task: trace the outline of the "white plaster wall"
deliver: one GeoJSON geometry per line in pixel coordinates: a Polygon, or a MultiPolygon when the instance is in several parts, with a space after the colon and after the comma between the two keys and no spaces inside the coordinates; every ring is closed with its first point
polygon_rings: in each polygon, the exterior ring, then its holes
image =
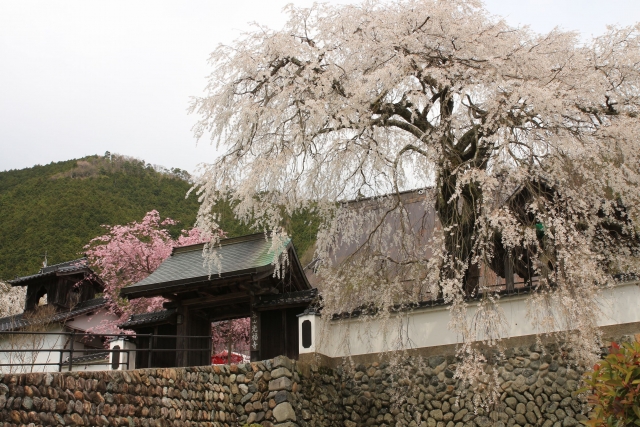
{"type": "MultiPolygon", "coordinates": [[[[109,346],[110,350],[113,350],[115,346],[119,346],[120,350],[118,361],[119,361],[119,366],[117,370],[131,370],[135,369],[136,351],[126,351],[129,350],[135,350],[136,348],[135,343],[127,339],[117,339],[111,341],[109,346]],[[127,369],[127,360],[129,364],[127,369]]],[[[109,365],[108,369],[111,370],[112,366],[113,358],[117,355],[114,353],[109,353],[109,365]]]]}
{"type": "MultiPolygon", "coordinates": [[[[31,365],[34,363],[58,363],[60,360],[60,353],[56,351],[48,351],[54,349],[62,349],[66,341],[66,337],[61,335],[39,335],[35,337],[16,335],[10,336],[5,334],[0,336],[0,349],[9,351],[4,351],[0,352],[0,364],[23,364],[20,366],[4,366],[0,367],[0,371],[4,373],[37,372],[58,372],[58,365],[45,366],[41,365],[31,365]],[[38,348],[38,351],[19,351],[25,348],[38,348]]],[[[60,332],[64,329],[58,325],[49,329],[48,332],[60,332]]]]}
{"type": "MultiPolygon", "coordinates": [[[[64,335],[36,335],[38,336],[0,334],[0,349],[5,351],[0,352],[0,364],[12,364],[18,366],[0,366],[0,373],[59,372],[60,351],[50,351],[64,349],[70,336],[64,335]],[[54,363],[54,365],[39,365],[35,363],[54,363]],[[36,348],[39,350],[33,351],[22,350],[29,348],[36,348]]],[[[72,371],[87,371],[110,370],[110,365],[108,361],[103,363],[73,364],[72,371]]],[[[89,354],[81,351],[85,348],[84,343],[75,341],[74,346],[74,358],[89,354]]],[[[61,324],[50,326],[47,332],[59,333],[66,331],[61,324]]],[[[68,357],[69,352],[65,350],[62,354],[62,361],[68,357]]],[[[68,363],[62,366],[62,372],[68,371],[68,363]]]]}
{"type": "Polygon", "coordinates": [[[118,317],[113,314],[107,312],[107,311],[103,309],[99,311],[94,313],[84,314],[78,316],[65,322],[68,327],[77,330],[86,331],[108,322],[112,324],[118,321],[118,317]]]}
{"type": "MultiPolygon", "coordinates": [[[[416,310],[409,313],[397,315],[386,321],[357,319],[329,321],[316,317],[313,323],[313,345],[311,349],[303,349],[300,344],[300,353],[308,353],[314,351],[332,357],[338,357],[381,352],[400,349],[428,347],[460,343],[461,339],[449,330],[448,325],[450,318],[447,305],[416,310]]],[[[601,314],[598,320],[599,327],[627,323],[640,322],[640,288],[638,282],[628,282],[607,290],[603,294],[600,303],[601,314]]],[[[546,331],[537,330],[527,316],[527,295],[502,297],[499,303],[506,320],[506,338],[530,335],[546,331]]],[[[477,303],[469,307],[468,317],[473,318],[477,310],[477,303]]],[[[308,317],[299,317],[299,324],[308,317]]],[[[554,331],[560,330],[563,325],[559,325],[554,331]]]]}
{"type": "Polygon", "coordinates": [[[314,332],[318,326],[318,324],[320,321],[320,317],[314,313],[315,314],[304,314],[298,316],[298,336],[299,348],[301,353],[311,353],[316,352],[316,337],[314,336],[314,332]],[[309,348],[303,348],[303,342],[302,323],[307,320],[311,323],[311,344],[309,348]]]}

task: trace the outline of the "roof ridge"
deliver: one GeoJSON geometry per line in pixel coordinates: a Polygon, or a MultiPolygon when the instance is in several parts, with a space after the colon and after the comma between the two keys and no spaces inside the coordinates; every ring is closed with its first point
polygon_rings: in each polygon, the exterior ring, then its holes
{"type": "MultiPolygon", "coordinates": [[[[61,311],[53,313],[47,320],[47,322],[61,322],[90,311],[99,309],[105,306],[107,302],[106,297],[100,297],[85,301],[66,311],[61,311]]],[[[32,323],[31,319],[23,319],[24,315],[24,312],[16,315],[0,318],[0,331],[12,330],[18,328],[26,326],[32,323]]]]}
{"type": "Polygon", "coordinates": [[[178,311],[174,308],[171,309],[164,309],[159,311],[136,314],[130,316],[128,320],[119,324],[120,327],[124,329],[129,328],[133,326],[139,326],[144,324],[148,324],[161,321],[165,321],[178,311]]]}
{"type": "Polygon", "coordinates": [[[152,312],[148,312],[142,313],[132,314],[129,319],[137,318],[162,314],[175,312],[177,310],[174,308],[167,308],[169,309],[164,309],[152,312]]]}
{"type": "MultiPolygon", "coordinates": [[[[67,273],[77,271],[88,270],[95,274],[87,262],[81,262],[86,260],[86,258],[79,258],[79,259],[68,261],[50,266],[44,267],[42,268],[36,273],[24,276],[17,277],[6,282],[7,283],[13,286],[25,282],[29,280],[56,274],[57,273],[67,273]]],[[[100,282],[102,282],[97,275],[100,282]]]]}
{"type": "Polygon", "coordinates": [[[76,259],[62,262],[50,265],[48,265],[45,267],[40,268],[39,272],[42,273],[46,269],[57,267],[59,268],[67,266],[73,266],[73,263],[80,263],[84,261],[86,262],[87,261],[87,257],[83,257],[76,259]]]}
{"type": "MultiPolygon", "coordinates": [[[[216,247],[221,246],[225,246],[244,242],[249,241],[258,240],[261,238],[265,238],[265,233],[255,233],[247,235],[239,236],[231,238],[221,239],[219,243],[216,247]]],[[[199,249],[203,249],[206,242],[182,246],[175,246],[172,250],[172,254],[195,251],[199,249]]],[[[271,239],[270,237],[266,237],[266,239],[271,239]]]]}
{"type": "Polygon", "coordinates": [[[107,298],[103,296],[99,297],[93,298],[92,299],[86,300],[77,304],[73,309],[83,308],[88,307],[99,304],[105,302],[107,302],[107,298]]]}

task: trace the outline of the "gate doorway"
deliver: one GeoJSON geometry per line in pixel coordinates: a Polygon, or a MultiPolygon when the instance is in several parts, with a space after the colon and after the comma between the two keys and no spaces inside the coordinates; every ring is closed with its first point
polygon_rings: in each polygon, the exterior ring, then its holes
{"type": "MultiPolygon", "coordinates": [[[[142,367],[191,366],[208,365],[210,361],[212,351],[211,340],[188,337],[211,335],[211,324],[215,322],[250,317],[250,357],[252,361],[268,359],[282,354],[293,359],[298,359],[298,314],[302,313],[317,296],[317,290],[309,285],[291,241],[286,246],[283,253],[276,254],[271,251],[271,243],[262,233],[236,238],[223,240],[218,250],[220,272],[209,272],[203,265],[203,244],[175,248],[169,258],[163,262],[155,272],[140,282],[122,289],[121,295],[130,299],[161,296],[167,299],[164,311],[134,316],[121,327],[141,333],[152,333],[157,336],[152,344],[176,351],[171,354],[150,358],[151,366],[144,362],[143,352],[138,352],[141,364],[135,366],[142,367]],[[274,277],[274,266],[286,252],[288,263],[286,270],[281,272],[280,277],[274,277]],[[178,336],[174,339],[162,335],[178,336]]],[[[140,341],[137,346],[144,348],[147,343],[140,341]]]]}

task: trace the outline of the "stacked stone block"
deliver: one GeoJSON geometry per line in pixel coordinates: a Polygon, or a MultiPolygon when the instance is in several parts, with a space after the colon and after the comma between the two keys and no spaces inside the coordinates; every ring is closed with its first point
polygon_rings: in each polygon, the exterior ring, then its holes
{"type": "Polygon", "coordinates": [[[248,364],[122,371],[15,374],[0,375],[0,426],[56,426],[231,427],[257,424],[266,427],[372,426],[445,427],[575,427],[586,419],[587,408],[583,399],[577,392],[582,372],[575,366],[571,349],[553,344],[543,348],[533,345],[507,350],[496,364],[500,395],[498,402],[488,408],[477,407],[478,396],[464,386],[454,376],[457,360],[452,356],[412,360],[400,366],[383,363],[357,364],[347,369],[310,366],[302,376],[296,363],[284,357],[248,364]]]}
{"type": "Polygon", "coordinates": [[[309,376],[302,381],[302,399],[296,408],[301,426],[307,427],[343,425],[347,427],[369,426],[448,427],[575,427],[586,419],[587,407],[582,396],[577,393],[582,372],[574,364],[572,350],[553,344],[542,348],[536,345],[511,349],[505,352],[497,366],[500,396],[499,401],[487,409],[476,405],[481,397],[466,389],[454,376],[456,359],[452,356],[446,357],[438,356],[413,361],[404,365],[392,367],[385,363],[359,364],[348,370],[339,369],[312,368],[309,376]]]}
{"type": "Polygon", "coordinates": [[[205,427],[228,427],[256,423],[265,426],[295,427],[296,415],[293,407],[297,404],[300,379],[294,368],[294,363],[283,356],[262,362],[226,366],[222,365],[187,368],[149,369],[126,371],[14,374],[6,374],[0,378],[0,426],[111,426],[178,427],[200,426],[205,427]]]}

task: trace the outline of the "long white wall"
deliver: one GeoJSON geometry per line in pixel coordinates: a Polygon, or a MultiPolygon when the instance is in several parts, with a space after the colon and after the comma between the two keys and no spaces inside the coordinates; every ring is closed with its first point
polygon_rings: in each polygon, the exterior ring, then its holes
{"type": "MultiPolygon", "coordinates": [[[[392,350],[429,347],[461,343],[461,338],[449,330],[450,313],[447,305],[414,310],[404,314],[393,316],[388,321],[356,319],[326,321],[315,315],[304,315],[299,318],[300,344],[300,354],[315,352],[331,357],[339,357],[383,352],[392,350]],[[308,348],[302,346],[302,322],[308,319],[312,324],[312,346],[308,348]]],[[[640,287],[638,282],[628,282],[604,291],[600,304],[601,314],[597,322],[599,326],[606,326],[629,323],[640,322],[640,287]]],[[[504,297],[498,301],[505,318],[505,333],[502,338],[525,336],[548,331],[537,330],[528,317],[527,295],[504,297]]],[[[477,304],[469,307],[468,318],[472,319],[477,314],[477,304]]],[[[555,332],[564,328],[561,324],[554,328],[555,332]]]]}
{"type": "MultiPolygon", "coordinates": [[[[55,350],[63,350],[68,347],[69,335],[57,334],[66,331],[61,325],[57,324],[50,327],[47,332],[56,334],[48,335],[18,335],[0,334],[0,364],[9,364],[13,366],[0,366],[0,373],[58,372],[60,369],[64,372],[68,371],[68,363],[60,367],[61,353],[63,361],[69,357],[69,351],[60,352],[55,350]]],[[[108,361],[98,362],[82,364],[73,362],[72,371],[85,371],[110,370],[111,366],[108,361]]],[[[86,348],[82,342],[74,341],[74,358],[90,354],[82,351],[86,348]]]]}
{"type": "MultiPolygon", "coordinates": [[[[61,369],[59,365],[60,359],[60,351],[50,351],[68,348],[69,335],[18,335],[0,334],[0,360],[0,364],[11,364],[15,366],[0,366],[0,372],[4,373],[31,372],[57,372],[60,368],[63,372],[68,370],[68,364],[63,365],[61,369]],[[42,363],[53,363],[56,365],[42,365],[42,363]]],[[[57,333],[70,330],[83,332],[107,323],[114,323],[119,318],[103,309],[95,312],[80,315],[67,321],[64,328],[62,324],[52,324],[47,331],[57,333]]],[[[72,371],[90,371],[111,369],[109,362],[96,361],[83,364],[73,363],[72,371]]],[[[82,341],[74,340],[74,358],[87,355],[90,353],[79,351],[86,348],[82,341]]],[[[69,355],[69,351],[61,353],[63,362],[69,355]]]]}
{"type": "MultiPolygon", "coordinates": [[[[51,350],[63,349],[66,342],[66,337],[62,335],[10,335],[4,334],[0,339],[0,359],[0,364],[11,364],[15,366],[4,366],[0,367],[0,371],[4,373],[47,372],[54,372],[59,370],[58,365],[38,365],[42,363],[59,363],[60,359],[60,352],[51,350]]],[[[59,324],[50,328],[47,332],[61,332],[64,330],[59,324]]]]}

